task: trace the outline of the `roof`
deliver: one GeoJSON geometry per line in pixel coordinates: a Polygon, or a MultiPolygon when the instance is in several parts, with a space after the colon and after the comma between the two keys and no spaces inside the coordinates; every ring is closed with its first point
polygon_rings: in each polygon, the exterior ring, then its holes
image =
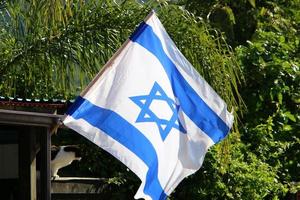
{"type": "Polygon", "coordinates": [[[69,106],[74,102],[69,100],[53,99],[34,99],[20,98],[6,97],[0,96],[0,109],[15,110],[27,111],[34,112],[51,113],[56,112],[62,114],[66,111],[69,106]]]}

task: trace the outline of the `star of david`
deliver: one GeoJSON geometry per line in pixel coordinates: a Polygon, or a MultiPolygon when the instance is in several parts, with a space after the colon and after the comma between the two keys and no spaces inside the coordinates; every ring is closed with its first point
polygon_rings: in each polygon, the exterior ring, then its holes
{"type": "Polygon", "coordinates": [[[186,133],[186,131],[180,122],[179,118],[178,120],[178,115],[179,105],[177,105],[173,99],[169,98],[162,88],[161,87],[157,82],[155,82],[149,94],[145,95],[129,97],[133,102],[141,108],[141,110],[137,118],[136,122],[155,122],[158,128],[163,142],[173,128],[177,129],[183,133],[186,133]],[[158,116],[159,113],[155,113],[154,111],[150,109],[150,104],[158,100],[158,101],[162,101],[164,102],[163,106],[169,106],[170,110],[172,111],[171,118],[169,119],[163,119],[159,117],[158,116]]]}

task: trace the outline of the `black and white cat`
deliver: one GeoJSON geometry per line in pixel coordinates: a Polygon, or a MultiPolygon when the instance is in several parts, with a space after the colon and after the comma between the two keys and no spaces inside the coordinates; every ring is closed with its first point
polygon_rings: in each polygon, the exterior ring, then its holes
{"type": "Polygon", "coordinates": [[[58,146],[52,146],[51,149],[51,177],[54,179],[59,178],[58,171],[60,169],[71,164],[74,160],[78,160],[79,161],[81,160],[80,151],[79,147],[75,145],[65,145],[67,146],[62,146],[56,147],[58,146]]]}

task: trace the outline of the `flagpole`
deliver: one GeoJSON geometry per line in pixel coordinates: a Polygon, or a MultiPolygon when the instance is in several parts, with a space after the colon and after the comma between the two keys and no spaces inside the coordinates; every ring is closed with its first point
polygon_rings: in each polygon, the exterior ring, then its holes
{"type": "MultiPolygon", "coordinates": [[[[112,66],[115,60],[122,51],[123,50],[126,48],[130,41],[130,39],[127,39],[115,53],[101,69],[88,85],[80,94],[80,96],[84,96],[89,90],[95,82],[97,82],[102,75],[105,71],[107,69],[112,66]]],[[[147,16],[144,20],[144,22],[147,22],[150,18],[151,16],[155,14],[155,12],[153,9],[147,16]]]]}

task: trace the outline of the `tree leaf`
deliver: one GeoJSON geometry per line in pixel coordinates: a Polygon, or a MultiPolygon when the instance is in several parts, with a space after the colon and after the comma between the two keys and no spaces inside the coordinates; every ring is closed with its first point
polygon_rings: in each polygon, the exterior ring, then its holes
{"type": "Polygon", "coordinates": [[[296,119],[294,115],[292,114],[290,113],[292,112],[287,111],[289,112],[285,112],[284,115],[291,120],[291,121],[296,122],[296,119]]]}
{"type": "Polygon", "coordinates": [[[255,8],[256,7],[256,3],[255,0],[248,0],[248,1],[251,5],[251,6],[255,8]]]}

